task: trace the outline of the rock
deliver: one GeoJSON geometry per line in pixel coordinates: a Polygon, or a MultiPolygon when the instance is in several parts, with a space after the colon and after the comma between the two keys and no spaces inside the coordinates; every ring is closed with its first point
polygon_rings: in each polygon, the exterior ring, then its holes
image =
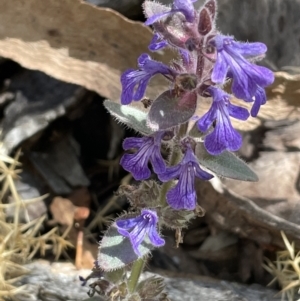
{"type": "Polygon", "coordinates": [[[58,118],[64,116],[71,107],[79,103],[85,94],[86,90],[75,85],[62,82],[48,76],[41,72],[25,70],[13,78],[8,91],[15,94],[15,100],[6,107],[4,111],[4,119],[1,125],[3,130],[1,136],[3,143],[2,151],[8,154],[24,141],[45,129],[49,124],[58,118]]]}
{"type": "MultiPolygon", "coordinates": [[[[75,301],[84,300],[89,301],[102,299],[96,295],[92,298],[88,298],[87,293],[89,289],[88,286],[82,287],[79,279],[79,275],[84,277],[88,275],[90,271],[86,270],[76,270],[72,264],[68,263],[58,263],[50,264],[45,261],[37,261],[25,266],[32,272],[19,280],[16,285],[26,285],[26,289],[27,295],[23,294],[18,296],[23,301],[55,301],[70,300],[75,301]]],[[[171,301],[194,300],[207,300],[230,301],[250,300],[261,301],[279,301],[280,297],[276,296],[277,292],[258,285],[249,285],[249,286],[223,281],[214,280],[210,278],[198,276],[190,278],[190,276],[177,274],[165,275],[166,290],[171,301]]],[[[142,275],[141,279],[146,279],[154,274],[147,272],[142,275]]]]}
{"type": "Polygon", "coordinates": [[[31,162],[41,175],[45,181],[57,195],[66,195],[71,193],[75,187],[88,186],[90,183],[83,170],[79,162],[78,156],[79,154],[79,147],[76,141],[69,135],[65,135],[55,142],[48,146],[46,151],[33,151],[28,154],[31,162]]]}

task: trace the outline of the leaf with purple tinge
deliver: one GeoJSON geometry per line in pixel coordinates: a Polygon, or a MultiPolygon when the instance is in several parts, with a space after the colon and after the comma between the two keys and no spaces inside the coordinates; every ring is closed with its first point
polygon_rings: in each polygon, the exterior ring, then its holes
{"type": "Polygon", "coordinates": [[[207,9],[205,8],[203,8],[200,12],[198,28],[198,32],[202,35],[206,35],[212,30],[213,26],[211,18],[209,13],[207,9]]]}
{"type": "Polygon", "coordinates": [[[210,13],[213,20],[215,19],[216,15],[216,11],[217,5],[215,0],[208,0],[205,4],[204,6],[210,13]]]}
{"type": "Polygon", "coordinates": [[[164,91],[161,95],[160,94],[157,98],[153,103],[150,109],[149,113],[147,117],[147,125],[153,130],[166,130],[186,122],[194,115],[196,109],[197,103],[197,96],[196,92],[178,92],[177,95],[175,90],[164,91]]]}

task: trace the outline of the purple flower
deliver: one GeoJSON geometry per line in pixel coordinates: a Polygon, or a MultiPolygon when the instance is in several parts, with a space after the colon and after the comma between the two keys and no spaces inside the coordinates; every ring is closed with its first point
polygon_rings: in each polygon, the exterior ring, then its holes
{"type": "MultiPolygon", "coordinates": [[[[256,117],[259,111],[260,107],[260,106],[265,104],[267,99],[266,96],[265,90],[262,88],[258,86],[256,92],[254,96],[254,103],[251,109],[251,115],[252,117],[256,117]]],[[[253,99],[251,100],[252,102],[253,100],[253,99]]]]}
{"type": "Polygon", "coordinates": [[[229,95],[222,90],[218,88],[213,87],[209,87],[207,90],[213,98],[213,102],[208,112],[203,116],[199,119],[197,125],[200,131],[205,132],[209,129],[211,125],[215,123],[215,126],[212,132],[205,137],[204,145],[209,153],[213,155],[218,155],[225,150],[236,151],[241,147],[242,141],[242,136],[231,126],[230,116],[241,120],[245,120],[249,117],[249,113],[246,108],[239,107],[234,105],[229,102],[229,95]]]}
{"type": "Polygon", "coordinates": [[[195,180],[195,176],[199,178],[205,180],[210,180],[213,176],[200,168],[198,161],[191,148],[188,147],[182,160],[178,165],[166,168],[166,172],[157,175],[161,181],[166,182],[179,177],[178,183],[172,188],[168,192],[166,196],[167,198],[167,203],[173,208],[177,210],[185,209],[188,210],[193,210],[196,206],[196,202],[197,198],[194,185],[195,180]]]}
{"type": "Polygon", "coordinates": [[[162,39],[157,33],[155,33],[151,41],[149,47],[148,45],[149,50],[154,51],[159,50],[166,47],[168,44],[168,42],[167,41],[162,39]]]}
{"type": "Polygon", "coordinates": [[[152,245],[156,247],[160,247],[164,245],[165,241],[159,235],[156,228],[157,227],[158,219],[156,212],[148,209],[143,209],[140,215],[134,218],[124,219],[117,220],[116,223],[119,233],[124,236],[129,238],[133,248],[134,252],[139,256],[141,256],[139,249],[140,244],[142,243],[147,234],[152,245]]]}
{"type": "Polygon", "coordinates": [[[121,159],[120,163],[124,169],[132,173],[133,177],[137,180],[143,180],[149,178],[151,174],[151,172],[148,166],[148,162],[151,161],[155,173],[160,173],[164,172],[166,167],[160,151],[161,141],[162,137],[164,134],[163,132],[159,132],[152,136],[145,137],[139,138],[126,138],[123,143],[124,150],[135,148],[139,150],[134,154],[124,154],[121,159]]]}
{"type": "Polygon", "coordinates": [[[176,73],[172,69],[160,62],[152,60],[148,54],[142,54],[138,59],[139,70],[130,69],[124,72],[121,76],[122,91],[121,96],[121,101],[122,105],[131,103],[133,99],[136,101],[141,99],[143,97],[148,83],[153,76],[157,74],[162,74],[167,77],[169,76],[174,77],[176,73]],[[137,87],[136,91],[135,89],[136,85],[137,87]]]}
{"type": "Polygon", "coordinates": [[[245,43],[237,42],[231,37],[221,35],[217,35],[214,39],[211,40],[211,44],[216,47],[217,53],[217,59],[212,74],[212,81],[218,84],[224,84],[229,71],[233,79],[232,92],[238,98],[248,101],[253,98],[253,97],[257,92],[258,87],[265,87],[273,83],[274,79],[274,75],[272,71],[264,67],[253,64],[245,58],[252,58],[261,57],[266,52],[267,48],[264,43],[245,43]]]}
{"type": "Polygon", "coordinates": [[[180,12],[181,13],[185,16],[186,21],[191,23],[194,21],[195,17],[195,10],[192,2],[196,2],[198,0],[174,0],[174,2],[171,10],[166,12],[155,14],[148,18],[148,19],[145,23],[145,25],[151,25],[159,20],[164,17],[168,16],[168,15],[180,12]]]}

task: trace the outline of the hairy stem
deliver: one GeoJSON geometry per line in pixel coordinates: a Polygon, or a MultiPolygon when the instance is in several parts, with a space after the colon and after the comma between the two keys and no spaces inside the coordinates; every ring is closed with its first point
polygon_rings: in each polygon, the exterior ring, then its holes
{"type": "Polygon", "coordinates": [[[138,283],[139,278],[143,270],[145,264],[145,260],[144,260],[141,258],[134,262],[132,267],[130,276],[128,280],[128,289],[130,293],[133,293],[135,290],[138,283]]]}

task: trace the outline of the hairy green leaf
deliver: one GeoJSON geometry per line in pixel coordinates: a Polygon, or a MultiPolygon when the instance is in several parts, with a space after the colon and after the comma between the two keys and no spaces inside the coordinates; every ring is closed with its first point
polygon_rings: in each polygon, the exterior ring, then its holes
{"type": "Polygon", "coordinates": [[[196,155],[199,161],[200,165],[201,165],[214,173],[219,176],[233,179],[243,181],[247,181],[254,182],[258,181],[258,177],[252,169],[244,162],[234,154],[228,151],[224,151],[224,152],[217,156],[210,155],[206,150],[203,143],[198,143],[196,149],[196,155]]]}
{"type": "Polygon", "coordinates": [[[153,131],[148,127],[146,123],[147,113],[144,112],[132,106],[128,105],[122,105],[118,103],[114,102],[110,100],[105,100],[104,103],[105,108],[119,121],[123,123],[137,131],[145,135],[149,135],[153,133],[153,131]]]}

